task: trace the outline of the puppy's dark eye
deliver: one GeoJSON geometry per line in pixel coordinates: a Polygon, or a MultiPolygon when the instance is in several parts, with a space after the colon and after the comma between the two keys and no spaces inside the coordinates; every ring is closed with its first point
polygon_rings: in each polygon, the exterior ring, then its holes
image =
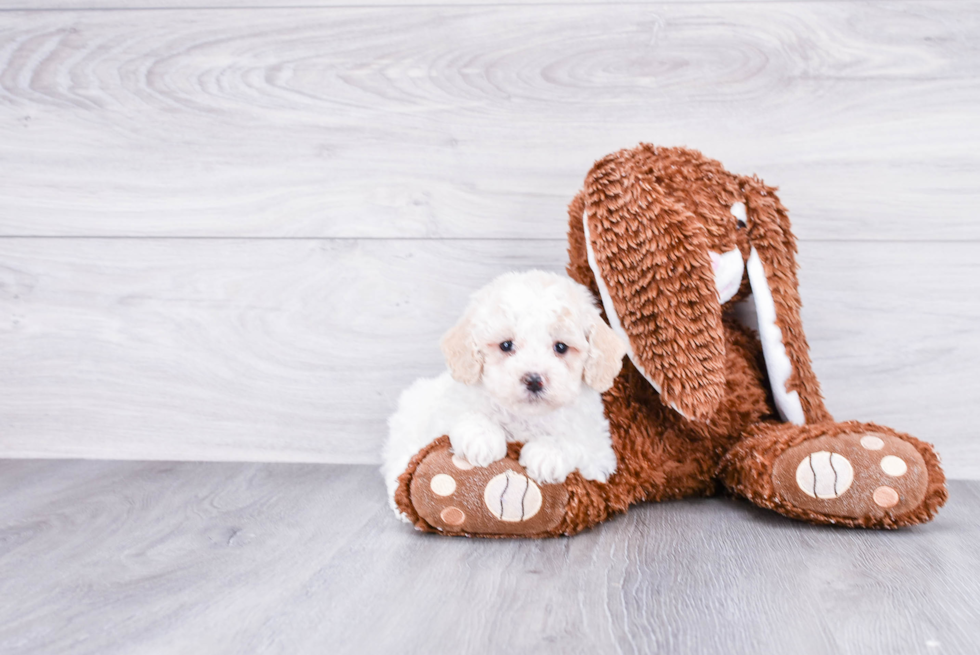
{"type": "Polygon", "coordinates": [[[513,342],[508,340],[500,343],[499,345],[500,349],[504,352],[511,352],[513,349],[513,342]]]}
{"type": "Polygon", "coordinates": [[[554,345],[554,349],[556,353],[560,354],[564,354],[568,351],[568,346],[562,342],[556,342],[554,345]]]}

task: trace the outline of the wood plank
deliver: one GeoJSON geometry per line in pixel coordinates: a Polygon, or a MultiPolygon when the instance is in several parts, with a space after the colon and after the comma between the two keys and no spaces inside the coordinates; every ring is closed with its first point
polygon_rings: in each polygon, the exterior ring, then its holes
{"type": "Polygon", "coordinates": [[[401,389],[420,373],[438,373],[443,367],[437,344],[440,333],[454,321],[469,292],[510,268],[538,266],[561,270],[564,243],[235,240],[17,239],[2,242],[4,333],[12,344],[0,354],[0,405],[16,409],[11,413],[0,412],[0,451],[6,454],[54,455],[166,459],[206,459],[376,461],[385,418],[401,389]]]}
{"type": "MultiPolygon", "coordinates": [[[[377,462],[385,421],[402,389],[418,376],[438,374],[444,368],[437,344],[442,332],[454,323],[469,293],[502,271],[537,267],[560,272],[565,262],[564,241],[475,241],[120,239],[0,239],[0,325],[5,345],[0,353],[0,453],[9,457],[67,457],[153,459],[377,462]]],[[[838,417],[880,421],[937,443],[951,476],[980,478],[980,454],[972,409],[980,387],[975,373],[980,363],[980,340],[975,338],[980,307],[963,299],[980,296],[980,243],[803,243],[801,254],[805,326],[830,408],[838,417]]]]}
{"type": "Polygon", "coordinates": [[[0,646],[8,654],[70,652],[82,655],[145,652],[390,654],[431,652],[666,653],[851,653],[865,655],[972,651],[980,635],[980,557],[977,550],[980,484],[952,482],[950,502],[933,523],[892,533],[818,528],[784,519],[739,501],[713,499],[644,505],[579,537],[537,541],[487,541],[420,535],[390,516],[379,475],[370,467],[317,465],[0,461],[0,571],[0,646]]]}
{"type": "MultiPolygon", "coordinates": [[[[423,3],[413,0],[291,0],[287,5],[279,7],[267,0],[157,0],[39,0],[28,2],[24,0],[0,0],[0,11],[77,10],[150,10],[173,9],[208,10],[220,9],[229,10],[261,10],[274,9],[293,10],[299,8],[402,7],[433,6],[459,7],[476,6],[513,6],[517,3],[494,0],[427,0],[423,3]]],[[[566,0],[535,0],[535,5],[567,5],[574,6],[583,4],[613,6],[624,4],[622,0],[591,0],[571,3],[566,0]]],[[[661,5],[687,1],[685,0],[630,0],[630,4],[642,4],[661,5]]],[[[789,0],[803,3],[830,2],[835,0],[789,0]]],[[[746,0],[714,0],[744,4],[746,0]]],[[[787,0],[759,0],[763,2],[783,2],[787,0]]]]}
{"type": "Polygon", "coordinates": [[[0,236],[272,236],[556,238],[563,234],[564,208],[595,158],[642,141],[696,146],[738,171],[756,172],[780,187],[803,239],[980,239],[975,209],[980,203],[979,57],[970,45],[980,37],[980,5],[961,2],[816,3],[714,3],[547,7],[394,7],[227,11],[4,12],[0,42],[0,236]]]}

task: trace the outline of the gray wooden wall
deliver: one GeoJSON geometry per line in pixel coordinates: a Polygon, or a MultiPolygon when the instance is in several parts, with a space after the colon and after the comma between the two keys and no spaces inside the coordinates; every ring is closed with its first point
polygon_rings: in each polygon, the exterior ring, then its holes
{"type": "Polygon", "coordinates": [[[804,318],[818,374],[836,417],[877,420],[937,443],[952,477],[980,478],[976,409],[980,394],[980,6],[971,2],[771,2],[448,4],[290,2],[290,8],[249,7],[248,0],[210,0],[202,9],[189,0],[1,0],[0,8],[0,456],[376,462],[386,417],[405,384],[443,368],[436,343],[472,290],[506,269],[563,268],[565,207],[595,158],[640,141],[695,146],[739,172],[756,172],[780,188],[799,237],[804,318]]]}

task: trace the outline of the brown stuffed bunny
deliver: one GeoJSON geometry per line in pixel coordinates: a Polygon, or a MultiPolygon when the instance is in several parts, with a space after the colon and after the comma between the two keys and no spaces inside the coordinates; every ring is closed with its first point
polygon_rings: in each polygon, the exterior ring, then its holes
{"type": "Polygon", "coordinates": [[[638,502],[713,495],[721,488],[784,515],[809,522],[871,528],[894,528],[929,521],[947,498],[944,474],[931,445],[886,427],[861,422],[835,422],[826,409],[811,364],[799,312],[794,240],[787,213],[772,189],[755,177],[733,175],[695,150],[644,145],[607,156],[595,164],[569,208],[569,276],[593,290],[611,327],[627,339],[631,350],[614,385],[603,397],[619,468],[605,484],[586,480],[575,472],[561,485],[527,483],[521,489],[535,488],[533,507],[523,498],[520,515],[506,516],[502,510],[506,486],[496,483],[524,473],[518,461],[520,446],[512,443],[508,457],[483,468],[459,466],[444,435],[418,453],[400,478],[394,501],[419,529],[447,534],[495,537],[538,537],[577,533],[638,502]],[[438,474],[450,475],[457,483],[451,496],[433,494],[430,482],[438,474]],[[752,296],[757,330],[745,327],[735,316],[745,314],[743,300],[752,296]]]}

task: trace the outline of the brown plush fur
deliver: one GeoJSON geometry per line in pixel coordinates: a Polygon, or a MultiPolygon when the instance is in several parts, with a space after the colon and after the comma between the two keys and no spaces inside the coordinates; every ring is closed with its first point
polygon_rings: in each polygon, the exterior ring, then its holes
{"type": "Polygon", "coordinates": [[[567,519],[559,532],[570,535],[603,520],[611,513],[623,512],[635,502],[713,495],[716,491],[715,473],[722,458],[743,429],[771,413],[762,384],[764,379],[755,361],[759,355],[758,343],[751,338],[750,331],[727,318],[723,323],[726,345],[726,378],[724,397],[710,423],[697,423],[686,420],[660,402],[656,392],[628,360],[613,387],[603,397],[618,460],[617,471],[606,484],[587,481],[578,476],[566,483],[577,504],[569,507],[567,519]]]}
{"type": "Polygon", "coordinates": [[[930,445],[911,436],[873,423],[850,422],[826,422],[800,427],[775,423],[754,425],[745,436],[724,458],[719,469],[720,478],[728,489],[758,505],[796,519],[817,523],[831,523],[849,527],[869,527],[896,528],[925,522],[933,518],[948,497],[944,475],[937,456],[930,445]],[[925,498],[922,503],[911,511],[900,515],[887,514],[878,525],[869,526],[865,520],[819,514],[796,507],[782,500],[775,491],[771,472],[774,461],[789,448],[819,436],[831,436],[862,432],[880,433],[895,436],[911,444],[922,456],[929,474],[925,498]]]}
{"type": "Polygon", "coordinates": [[[707,230],[682,203],[675,200],[657,183],[656,170],[618,154],[599,161],[586,179],[586,210],[596,258],[602,269],[616,312],[633,345],[634,361],[650,375],[661,391],[662,400],[687,416],[705,420],[713,414],[722,397],[725,378],[720,311],[708,249],[710,241],[707,230]]]}
{"type": "MultiPolygon", "coordinates": [[[[629,359],[603,398],[619,468],[606,484],[587,481],[575,472],[565,483],[569,498],[565,518],[552,534],[575,534],[636,503],[715,494],[720,486],[757,504],[796,519],[858,527],[893,528],[928,521],[946,500],[945,478],[931,445],[881,426],[856,422],[834,423],[824,404],[801,323],[796,268],[796,246],[787,213],[773,189],[754,177],[733,175],[697,151],[643,144],[598,160],[569,208],[569,275],[599,296],[599,288],[588,262],[583,219],[585,213],[595,257],[624,330],[628,333],[636,360],[660,389],[659,394],[629,359]],[[907,513],[854,519],[804,510],[782,499],[773,483],[773,464],[785,450],[810,439],[876,430],[909,442],[922,457],[928,476],[924,501],[907,513]],[[708,251],[722,253],[738,248],[746,260],[753,246],[760,255],[776,309],[778,323],[793,371],[785,387],[798,393],[807,425],[780,424],[773,402],[758,335],[733,319],[732,306],[751,292],[745,276],[736,297],[720,306],[708,251]],[[745,202],[747,222],[740,226],[730,212],[733,202],[745,202]]],[[[414,466],[425,457],[426,449],[409,466],[395,500],[420,529],[432,529],[413,511],[407,489],[414,466]]]]}

